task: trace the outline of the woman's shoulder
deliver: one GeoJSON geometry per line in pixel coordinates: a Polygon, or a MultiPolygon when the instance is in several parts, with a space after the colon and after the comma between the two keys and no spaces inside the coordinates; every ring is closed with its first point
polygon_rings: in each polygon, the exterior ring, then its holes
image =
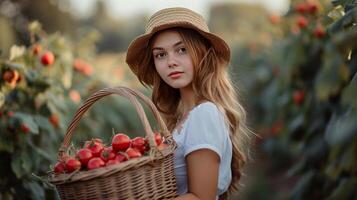
{"type": "Polygon", "coordinates": [[[206,102],[201,103],[194,108],[191,112],[190,115],[201,115],[205,116],[210,115],[218,115],[222,114],[219,109],[218,105],[213,102],[209,101],[204,101],[206,102]]]}

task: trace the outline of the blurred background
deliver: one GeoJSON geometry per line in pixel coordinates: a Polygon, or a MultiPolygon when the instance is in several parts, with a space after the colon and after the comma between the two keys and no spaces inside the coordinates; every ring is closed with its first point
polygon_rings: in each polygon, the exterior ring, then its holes
{"type": "MultiPolygon", "coordinates": [[[[176,1],[156,0],[0,0],[0,178],[0,199],[59,199],[57,192],[46,182],[46,174],[56,162],[58,150],[74,113],[89,95],[105,87],[121,85],[137,89],[150,97],[151,89],[142,87],[125,62],[125,52],[131,40],[144,32],[146,23],[151,14],[163,8],[177,6],[186,7],[201,13],[207,21],[212,32],[224,38],[230,44],[232,58],[229,70],[232,80],[240,92],[240,97],[248,113],[248,125],[258,134],[252,138],[251,159],[245,168],[241,190],[231,199],[357,199],[357,139],[357,95],[357,58],[356,54],[357,40],[357,1],[353,0],[235,0],[180,0],[176,1]]],[[[72,139],[73,145],[78,147],[91,138],[98,137],[109,143],[113,132],[124,132],[131,137],[144,136],[143,128],[133,106],[125,98],[109,96],[99,100],[88,110],[81,120],[72,139]]],[[[145,109],[154,130],[158,128],[150,112],[145,109]]]]}

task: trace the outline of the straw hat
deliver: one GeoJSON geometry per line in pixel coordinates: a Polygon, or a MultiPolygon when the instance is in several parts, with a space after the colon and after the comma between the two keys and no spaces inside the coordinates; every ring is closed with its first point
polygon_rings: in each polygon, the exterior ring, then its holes
{"type": "MultiPolygon", "coordinates": [[[[166,29],[176,27],[190,28],[195,30],[204,37],[210,41],[218,57],[221,57],[225,62],[229,63],[230,59],[230,51],[229,47],[225,41],[218,36],[210,32],[208,27],[203,17],[197,13],[189,9],[185,8],[178,7],[170,8],[163,9],[153,14],[149,20],[148,25],[147,23],[145,34],[139,36],[132,41],[129,46],[127,51],[126,60],[127,63],[136,76],[141,67],[141,63],[145,54],[145,52],[149,50],[148,46],[150,38],[157,32],[166,29]]],[[[152,80],[145,80],[148,84],[152,85],[152,80]]]]}

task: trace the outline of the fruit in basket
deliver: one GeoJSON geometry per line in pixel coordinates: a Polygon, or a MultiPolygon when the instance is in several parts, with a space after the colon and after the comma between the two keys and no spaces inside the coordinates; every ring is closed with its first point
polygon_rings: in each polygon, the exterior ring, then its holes
{"type": "Polygon", "coordinates": [[[102,144],[103,146],[103,141],[101,139],[97,138],[93,138],[89,141],[86,141],[84,145],[86,149],[87,147],[88,149],[88,145],[92,143],[102,144]]]}
{"type": "Polygon", "coordinates": [[[60,174],[65,173],[66,169],[66,168],[65,164],[61,162],[57,162],[54,167],[54,171],[56,174],[60,174]]]}
{"type": "MultiPolygon", "coordinates": [[[[111,145],[107,146],[104,144],[102,140],[98,138],[94,138],[84,143],[83,148],[75,152],[75,157],[70,156],[67,154],[62,157],[60,161],[55,164],[54,170],[55,174],[68,173],[81,169],[82,170],[90,170],[100,168],[106,166],[112,165],[119,164],[126,161],[130,159],[141,157],[150,149],[148,138],[140,137],[136,137],[132,139],[127,135],[123,133],[116,133],[113,138],[111,145]]],[[[159,150],[163,149],[167,146],[163,141],[163,137],[158,133],[154,133],[154,139],[157,146],[159,150]]]]}
{"type": "Polygon", "coordinates": [[[103,144],[101,139],[93,139],[90,141],[86,141],[84,146],[92,152],[94,158],[95,157],[99,157],[102,150],[103,150],[104,146],[104,144],[103,144]]]}
{"type": "MultiPolygon", "coordinates": [[[[154,139],[157,145],[160,145],[163,141],[163,139],[159,133],[154,133],[154,139]]],[[[145,139],[147,144],[148,143],[149,143],[147,136],[145,139]]]]}
{"type": "Polygon", "coordinates": [[[126,151],[125,153],[127,154],[130,159],[135,158],[143,156],[142,155],[139,151],[133,148],[129,147],[126,151]]]}
{"type": "Polygon", "coordinates": [[[66,169],[68,173],[69,171],[69,173],[81,168],[81,162],[78,160],[72,157],[68,159],[67,160],[65,163],[66,169]]]}
{"type": "Polygon", "coordinates": [[[111,147],[106,147],[101,151],[100,156],[100,157],[103,161],[108,162],[106,161],[111,160],[115,158],[116,157],[116,153],[113,151],[111,147]]]}
{"type": "Polygon", "coordinates": [[[117,160],[121,162],[127,161],[129,157],[128,156],[127,154],[122,152],[118,152],[115,158],[117,160]]]}
{"type": "Polygon", "coordinates": [[[138,150],[139,152],[140,150],[140,153],[144,154],[147,149],[146,144],[147,144],[146,140],[142,137],[137,137],[131,140],[131,147],[138,150]]]}
{"type": "Polygon", "coordinates": [[[162,143],[162,138],[160,134],[158,133],[154,133],[154,136],[156,144],[159,145],[162,143]]]}
{"type": "Polygon", "coordinates": [[[90,160],[89,161],[87,164],[88,171],[89,170],[90,170],[98,168],[105,166],[105,162],[99,157],[95,157],[90,160]]]}
{"type": "Polygon", "coordinates": [[[82,148],[84,149],[80,149],[76,154],[76,156],[83,166],[86,166],[88,162],[93,156],[92,151],[86,148],[82,148]]]}
{"type": "Polygon", "coordinates": [[[116,159],[111,159],[113,160],[109,160],[106,162],[106,166],[118,164],[120,163],[120,161],[116,159]]]}
{"type": "Polygon", "coordinates": [[[106,166],[111,165],[118,164],[124,162],[128,160],[128,156],[124,153],[122,152],[118,152],[118,154],[116,155],[114,159],[111,159],[106,162],[106,166]]]}
{"type": "Polygon", "coordinates": [[[161,150],[162,150],[167,147],[167,144],[163,143],[162,142],[159,146],[158,144],[158,149],[161,150]]]}
{"type": "Polygon", "coordinates": [[[130,146],[131,141],[129,137],[129,136],[126,135],[122,133],[119,133],[115,135],[112,140],[112,146],[113,150],[118,151],[126,151],[130,146]]]}

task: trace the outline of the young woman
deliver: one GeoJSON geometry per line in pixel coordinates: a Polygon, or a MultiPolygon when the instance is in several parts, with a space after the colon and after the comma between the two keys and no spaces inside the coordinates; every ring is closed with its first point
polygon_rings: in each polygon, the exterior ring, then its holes
{"type": "Polygon", "coordinates": [[[129,46],[127,53],[126,61],[141,83],[152,88],[152,100],[162,114],[178,146],[174,156],[175,172],[179,196],[177,199],[225,199],[238,189],[238,182],[242,173],[242,168],[246,161],[247,155],[247,142],[251,132],[246,125],[246,115],[226,70],[230,60],[230,49],[224,40],[210,32],[202,16],[186,8],[168,8],[159,11],[150,18],[146,28],[146,33],[133,40],[129,46]]]}

